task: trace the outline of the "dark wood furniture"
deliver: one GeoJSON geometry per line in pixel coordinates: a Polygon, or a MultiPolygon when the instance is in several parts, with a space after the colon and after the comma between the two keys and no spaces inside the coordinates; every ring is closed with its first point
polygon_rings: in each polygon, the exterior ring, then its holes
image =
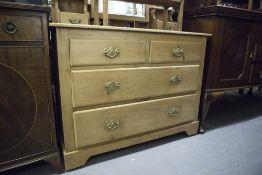
{"type": "Polygon", "coordinates": [[[185,4],[187,9],[193,9],[201,7],[218,6],[222,6],[238,8],[251,10],[260,11],[262,10],[262,0],[187,0],[189,1],[185,4]]]}
{"type": "Polygon", "coordinates": [[[225,90],[232,89],[241,89],[247,87],[261,86],[262,82],[262,12],[254,11],[238,8],[221,6],[217,5],[210,6],[206,6],[194,0],[187,0],[185,5],[188,9],[185,10],[184,25],[184,30],[189,31],[210,33],[214,35],[208,42],[205,66],[202,98],[200,113],[201,119],[201,131],[204,131],[207,112],[212,102],[220,96],[223,95],[225,90]]]}
{"type": "Polygon", "coordinates": [[[0,95],[0,172],[13,168],[38,161],[45,160],[51,163],[59,172],[63,171],[63,167],[61,161],[57,145],[54,118],[52,94],[49,56],[48,31],[47,14],[50,8],[39,6],[4,2],[0,2],[0,95]]]}

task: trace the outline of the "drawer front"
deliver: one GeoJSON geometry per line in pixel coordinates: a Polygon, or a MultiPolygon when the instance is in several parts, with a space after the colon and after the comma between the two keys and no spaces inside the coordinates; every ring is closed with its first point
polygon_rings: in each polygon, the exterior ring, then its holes
{"type": "Polygon", "coordinates": [[[173,63],[194,62],[199,62],[201,58],[205,54],[201,52],[203,52],[205,47],[203,44],[196,42],[182,42],[162,41],[152,41],[151,43],[150,56],[150,63],[173,63]]]}
{"type": "Polygon", "coordinates": [[[125,101],[135,99],[139,99],[157,96],[197,91],[200,80],[200,69],[198,65],[192,65],[190,66],[186,66],[152,67],[133,68],[113,69],[88,70],[86,71],[72,71],[72,92],[73,106],[74,108],[108,103],[125,101]]]}
{"type": "Polygon", "coordinates": [[[70,60],[71,66],[97,65],[114,64],[131,64],[146,63],[146,41],[138,41],[116,40],[90,40],[70,39],[70,60]]]}
{"type": "Polygon", "coordinates": [[[0,40],[14,41],[17,40],[43,40],[42,31],[42,22],[41,17],[31,17],[23,16],[7,15],[1,14],[0,17],[0,28],[1,26],[0,33],[0,40]]]}
{"type": "Polygon", "coordinates": [[[88,21],[89,17],[88,14],[72,13],[65,12],[61,12],[60,15],[60,22],[63,23],[78,24],[87,24],[90,22],[88,21]]]}
{"type": "Polygon", "coordinates": [[[78,112],[73,113],[74,119],[76,144],[78,148],[84,146],[88,146],[114,140],[131,136],[143,133],[165,128],[173,126],[179,124],[191,122],[197,119],[197,100],[196,95],[186,95],[188,96],[175,97],[138,103],[131,104],[97,109],[78,112]]]}

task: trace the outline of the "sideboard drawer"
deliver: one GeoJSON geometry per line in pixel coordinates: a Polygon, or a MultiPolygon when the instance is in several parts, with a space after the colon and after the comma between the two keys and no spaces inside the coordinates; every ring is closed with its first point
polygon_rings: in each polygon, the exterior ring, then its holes
{"type": "Polygon", "coordinates": [[[108,103],[125,101],[135,99],[139,99],[179,93],[193,92],[199,89],[200,75],[200,69],[199,65],[192,65],[188,66],[178,66],[156,67],[129,68],[115,69],[82,70],[73,70],[71,76],[72,80],[72,92],[73,106],[74,108],[108,103]]]}
{"type": "Polygon", "coordinates": [[[190,122],[196,120],[198,108],[196,95],[186,95],[188,96],[175,97],[157,100],[110,107],[96,109],[78,112],[74,112],[73,116],[74,118],[76,145],[77,148],[105,142],[143,133],[165,128],[173,126],[179,124],[190,122]]]}
{"type": "Polygon", "coordinates": [[[133,64],[146,63],[146,41],[140,41],[118,40],[92,40],[70,39],[70,60],[71,66],[99,65],[114,64],[133,64]]]}
{"type": "Polygon", "coordinates": [[[8,14],[9,15],[1,14],[0,15],[0,40],[12,41],[31,40],[43,40],[43,36],[42,29],[43,31],[42,23],[42,19],[41,17],[31,16],[19,16],[8,14]]]}
{"type": "Polygon", "coordinates": [[[152,41],[151,43],[150,56],[150,63],[169,63],[198,62],[204,54],[205,49],[204,51],[205,46],[199,42],[193,42],[195,41],[190,42],[186,42],[166,41],[152,41]]]}

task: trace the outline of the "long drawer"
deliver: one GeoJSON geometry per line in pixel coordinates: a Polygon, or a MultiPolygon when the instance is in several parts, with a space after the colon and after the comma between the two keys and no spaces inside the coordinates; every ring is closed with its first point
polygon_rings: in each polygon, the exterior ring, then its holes
{"type": "Polygon", "coordinates": [[[86,70],[78,70],[72,71],[71,77],[72,79],[72,94],[73,108],[116,102],[160,96],[180,93],[193,92],[199,89],[200,75],[200,70],[199,65],[191,65],[189,66],[178,66],[156,67],[129,68],[115,69],[86,70]]]}
{"type": "Polygon", "coordinates": [[[99,65],[103,65],[110,64],[108,65],[117,64],[133,64],[146,63],[146,41],[126,40],[92,40],[70,39],[70,62],[71,66],[99,65]]]}
{"type": "Polygon", "coordinates": [[[173,126],[179,124],[190,122],[198,119],[196,119],[198,108],[197,101],[197,97],[194,93],[194,95],[189,95],[178,97],[167,98],[163,99],[150,101],[131,104],[125,105],[102,108],[84,111],[76,112],[73,113],[74,121],[76,144],[77,148],[105,142],[143,133],[165,128],[173,126]]]}
{"type": "Polygon", "coordinates": [[[152,41],[151,43],[150,56],[150,63],[174,63],[195,62],[199,62],[202,57],[203,57],[205,49],[205,44],[204,46],[201,42],[193,41],[189,42],[177,41],[152,41]]]}

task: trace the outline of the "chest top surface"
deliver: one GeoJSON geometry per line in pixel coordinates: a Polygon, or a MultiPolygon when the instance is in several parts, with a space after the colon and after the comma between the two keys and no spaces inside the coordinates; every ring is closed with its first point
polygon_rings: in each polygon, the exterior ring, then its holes
{"type": "Polygon", "coordinates": [[[203,33],[188,32],[176,31],[159,30],[151,29],[143,29],[137,28],[121,27],[103,26],[90,25],[72,24],[53,23],[52,23],[49,24],[50,27],[59,28],[77,29],[91,29],[109,31],[121,31],[138,32],[154,33],[171,34],[185,35],[200,36],[208,37],[212,36],[211,34],[203,33]]]}

